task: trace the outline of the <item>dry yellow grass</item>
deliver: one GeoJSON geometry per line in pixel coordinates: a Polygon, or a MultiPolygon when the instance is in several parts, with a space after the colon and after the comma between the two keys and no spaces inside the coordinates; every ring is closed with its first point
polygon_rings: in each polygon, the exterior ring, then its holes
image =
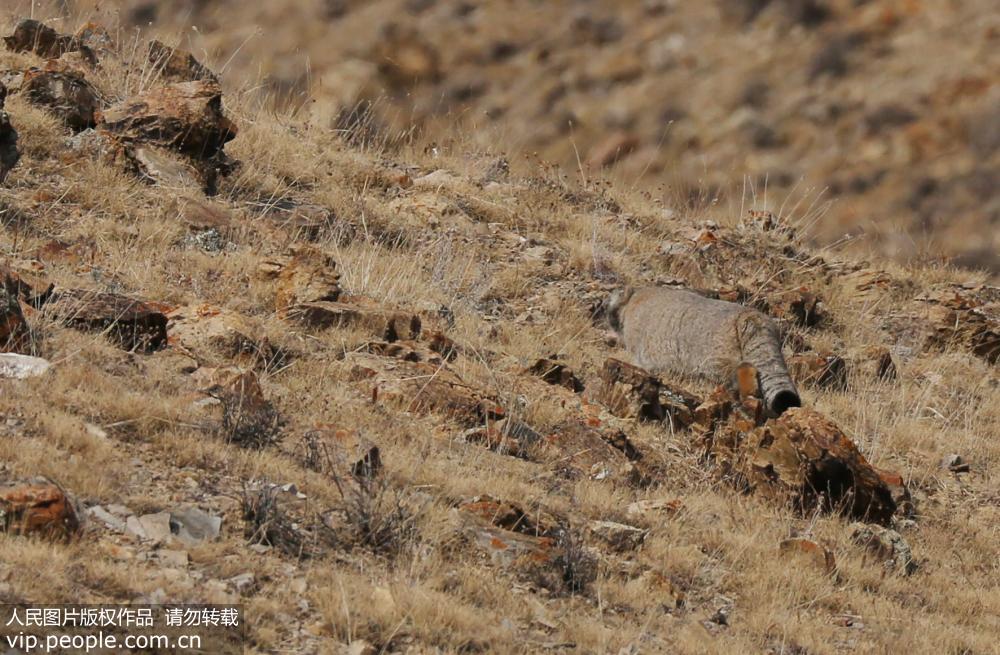
{"type": "MultiPolygon", "coordinates": [[[[71,545],[0,535],[0,596],[4,601],[125,602],[153,595],[180,602],[231,600],[237,595],[221,581],[250,570],[257,582],[246,594],[250,652],[329,653],[362,639],[381,652],[549,652],[990,653],[1000,628],[1000,476],[1000,379],[996,368],[955,345],[941,352],[920,351],[898,354],[899,380],[885,383],[856,371],[846,392],[803,389],[803,401],[834,418],[877,466],[902,472],[917,500],[917,523],[901,529],[921,565],[911,577],[887,573],[850,539],[849,520],[829,515],[804,516],[716,481],[687,435],[654,425],[629,425],[629,439],[663,465],[663,476],[644,490],[617,480],[559,479],[543,463],[506,456],[454,439],[464,427],[444,416],[409,411],[393,402],[372,403],[369,391],[352,380],[349,352],[372,336],[359,329],[304,330],[276,316],[273,288],[255,273],[259,262],[305,240],[301,232],[284,226],[267,209],[277,201],[320,208],[331,217],[313,244],[334,254],[345,290],[389,306],[432,314],[445,307],[455,318],[447,333],[463,350],[451,368],[544,434],[572,412],[550,388],[520,371],[540,357],[559,352],[582,377],[592,376],[615,351],[590,319],[590,303],[616,284],[682,280],[692,287],[717,288],[785,271],[823,297],[830,322],[795,332],[811,344],[844,352],[867,345],[894,345],[879,321],[934,283],[975,281],[969,273],[877,263],[906,287],[862,299],[842,273],[845,262],[826,252],[828,273],[796,242],[792,256],[770,236],[737,231],[738,212],[719,207],[694,215],[665,208],[637,191],[539,168],[527,177],[481,184],[492,157],[464,154],[462,142],[436,154],[417,145],[391,156],[377,147],[349,145],[335,133],[259,109],[237,92],[225,98],[241,132],[226,150],[242,164],[213,199],[233,217],[226,249],[209,254],[185,243],[172,190],[139,182],[107,163],[66,156],[68,131],[44,111],[13,94],[7,103],[24,155],[0,192],[0,201],[28,216],[27,226],[0,231],[3,258],[22,266],[52,239],[87,249],[86,261],[41,256],[45,277],[63,286],[109,289],[174,305],[209,302],[256,320],[261,335],[293,354],[288,367],[261,375],[264,391],[287,421],[283,443],[258,452],[225,443],[191,404],[190,359],[171,349],[147,355],[123,352],[105,339],[38,318],[40,354],[56,365],[45,379],[0,382],[0,456],[5,476],[49,475],[88,505],[119,503],[139,513],[199,502],[224,516],[221,540],[189,548],[190,565],[176,571],[145,557],[152,547],[95,526],[71,545]],[[247,548],[239,503],[245,481],[293,482],[307,495],[307,517],[341,506],[341,497],[332,478],[303,465],[303,434],[322,423],[357,431],[379,446],[391,488],[412,515],[413,530],[395,555],[337,542],[307,560],[247,548]],[[493,564],[456,526],[456,505],[478,494],[495,497],[567,523],[596,560],[595,576],[582,590],[552,589],[493,564]],[[640,549],[618,555],[590,540],[585,526],[599,520],[626,521],[650,530],[640,549]],[[839,566],[831,576],[806,559],[779,553],[779,541],[799,532],[830,545],[839,566]],[[685,243],[691,229],[710,219],[724,226],[714,255],[664,256],[663,242],[685,243]],[[626,505],[641,499],[683,500],[677,515],[626,516],[626,505]],[[954,451],[972,463],[972,472],[958,476],[939,469],[940,458],[954,451]],[[430,185],[418,179],[438,169],[454,173],[430,185]],[[729,625],[702,625],[722,608],[729,625]],[[394,181],[405,175],[418,182],[409,188],[394,181]],[[106,438],[87,430],[86,423],[103,427],[106,438]],[[678,607],[671,586],[685,595],[678,607]]],[[[115,97],[140,86],[111,60],[95,82],[115,97]]],[[[29,56],[0,53],[0,70],[39,63],[29,56]]],[[[0,21],[8,34],[14,15],[0,21]]]]}

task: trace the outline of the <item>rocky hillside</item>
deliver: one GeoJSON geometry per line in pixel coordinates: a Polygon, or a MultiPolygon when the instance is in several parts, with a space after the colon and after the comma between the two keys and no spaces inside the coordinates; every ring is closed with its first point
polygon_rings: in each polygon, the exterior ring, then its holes
{"type": "Polygon", "coordinates": [[[771,208],[812,207],[816,211],[805,235],[818,243],[887,255],[901,261],[953,258],[962,265],[1000,273],[1000,155],[997,126],[1000,122],[1000,16],[993,1],[931,2],[920,0],[636,0],[467,2],[463,0],[318,0],[245,4],[236,0],[137,0],[63,3],[88,16],[97,8],[132,25],[163,33],[226,68],[234,85],[255,85],[317,124],[345,127],[362,120],[384,139],[417,130],[421,141],[452,143],[459,122],[481,148],[505,151],[519,164],[522,155],[533,155],[594,178],[606,167],[615,180],[699,210],[718,203],[734,208],[749,185],[771,208]]]}
{"type": "Polygon", "coordinates": [[[810,211],[773,212],[748,195],[745,207],[669,205],[626,184],[581,181],[549,166],[513,165],[457,136],[452,147],[375,146],[362,125],[344,132],[262,107],[255,94],[221,90],[222,67],[206,67],[194,55],[93,24],[48,26],[5,12],[0,67],[0,204],[3,287],[0,366],[1,456],[0,595],[4,602],[243,602],[249,653],[546,652],[993,653],[1000,609],[996,541],[1000,414],[1000,291],[979,274],[860,260],[810,248],[810,211]],[[602,320],[601,304],[615,288],[646,284],[680,286],[759,308],[777,319],[805,407],[768,418],[753,383],[714,388],[695,380],[657,377],[631,365],[602,320]]]}

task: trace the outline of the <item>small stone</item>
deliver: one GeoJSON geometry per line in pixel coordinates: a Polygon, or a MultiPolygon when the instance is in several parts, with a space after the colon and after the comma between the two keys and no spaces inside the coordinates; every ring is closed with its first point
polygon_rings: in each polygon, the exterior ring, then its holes
{"type": "Polygon", "coordinates": [[[161,511],[161,512],[143,515],[138,520],[142,530],[139,536],[148,540],[158,543],[164,542],[171,537],[170,516],[169,512],[161,511]]]}
{"type": "Polygon", "coordinates": [[[616,551],[622,551],[633,550],[639,547],[643,542],[649,531],[628,525],[610,521],[595,521],[590,524],[591,532],[607,543],[616,551]]]}
{"type": "Polygon", "coordinates": [[[22,380],[27,378],[40,376],[47,372],[51,367],[51,363],[44,359],[30,356],[13,353],[2,353],[0,356],[0,378],[17,379],[22,380]]]}
{"type": "Polygon", "coordinates": [[[170,526],[173,533],[182,541],[192,545],[202,541],[218,539],[222,521],[221,517],[215,516],[194,507],[169,512],[170,526]]]}
{"type": "Polygon", "coordinates": [[[160,549],[155,552],[156,559],[166,566],[176,568],[186,568],[189,560],[188,553],[182,550],[160,549]]]}
{"type": "Polygon", "coordinates": [[[954,473],[965,473],[970,471],[970,465],[958,454],[953,453],[945,456],[941,462],[941,468],[942,468],[954,473]]]}
{"type": "Polygon", "coordinates": [[[230,578],[227,582],[237,591],[235,592],[242,594],[254,587],[256,581],[255,576],[252,572],[246,572],[230,578]]]}
{"type": "Polygon", "coordinates": [[[91,517],[100,521],[110,528],[117,531],[122,532],[126,532],[126,523],[101,506],[97,505],[92,507],[87,510],[87,514],[91,517]]]}
{"type": "Polygon", "coordinates": [[[913,558],[910,547],[903,537],[894,530],[875,525],[855,523],[852,526],[852,539],[858,544],[865,547],[873,555],[883,561],[884,566],[888,569],[897,571],[907,575],[913,573],[917,568],[917,564],[913,558]]]}

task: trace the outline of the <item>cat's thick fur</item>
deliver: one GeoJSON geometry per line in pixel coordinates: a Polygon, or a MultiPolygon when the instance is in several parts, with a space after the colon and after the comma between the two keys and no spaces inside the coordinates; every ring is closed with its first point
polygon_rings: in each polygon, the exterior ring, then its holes
{"type": "Polygon", "coordinates": [[[609,323],[618,334],[637,364],[655,373],[663,372],[694,376],[725,384],[732,384],[737,368],[746,362],[758,370],[760,388],[768,410],[776,415],[801,404],[798,391],[788,372],[782,352],[782,341],[777,327],[770,318],[758,311],[738,304],[709,298],[688,290],[654,287],[618,291],[608,299],[605,307],[609,323]]]}

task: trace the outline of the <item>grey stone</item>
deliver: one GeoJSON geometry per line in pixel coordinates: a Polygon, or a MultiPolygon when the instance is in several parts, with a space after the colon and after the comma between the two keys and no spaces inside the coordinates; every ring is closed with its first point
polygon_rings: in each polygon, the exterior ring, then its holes
{"type": "Polygon", "coordinates": [[[30,356],[13,353],[2,353],[0,356],[0,378],[19,379],[25,379],[42,375],[51,368],[51,363],[44,359],[30,356]]]}
{"type": "Polygon", "coordinates": [[[220,533],[222,519],[195,507],[190,507],[178,510],[173,510],[169,515],[169,523],[171,531],[182,541],[189,544],[195,544],[202,541],[217,539],[220,533]]]}
{"type": "Polygon", "coordinates": [[[171,537],[170,513],[164,511],[161,512],[143,515],[138,520],[146,539],[157,543],[165,541],[171,537]]]}
{"type": "Polygon", "coordinates": [[[102,506],[98,505],[89,508],[86,514],[103,523],[111,529],[121,532],[125,532],[127,527],[125,522],[111,513],[102,506]]]}

